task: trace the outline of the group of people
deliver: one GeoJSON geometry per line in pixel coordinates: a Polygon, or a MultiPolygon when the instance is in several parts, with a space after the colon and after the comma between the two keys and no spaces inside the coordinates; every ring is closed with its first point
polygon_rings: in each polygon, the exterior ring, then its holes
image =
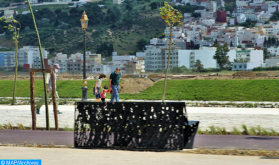
{"type": "Polygon", "coordinates": [[[111,101],[111,103],[118,102],[119,102],[119,81],[121,76],[120,69],[121,68],[116,68],[116,70],[110,74],[109,83],[109,88],[108,86],[104,86],[102,90],[102,82],[106,77],[106,75],[104,74],[100,74],[99,77],[98,81],[96,83],[94,88],[93,89],[93,95],[97,96],[95,102],[99,102],[100,100],[105,103],[106,93],[110,93],[111,95],[110,103],[111,101]]]}
{"type": "MultiPolygon", "coordinates": [[[[96,97],[95,103],[101,101],[105,102],[106,94],[110,92],[111,94],[111,96],[110,103],[119,102],[119,81],[121,76],[120,69],[121,68],[116,68],[116,70],[110,74],[109,83],[109,88],[108,86],[104,86],[103,90],[102,87],[102,82],[106,77],[106,75],[105,74],[101,74],[100,73],[99,78],[95,85],[93,89],[93,93],[96,97]]],[[[45,80],[46,82],[47,93],[47,97],[49,97],[51,94],[52,96],[52,82],[50,74],[48,73],[45,80]]],[[[40,114],[40,109],[45,102],[45,94],[42,99],[36,104],[36,114],[40,114]]],[[[58,65],[57,63],[53,65],[53,69],[55,73],[54,76],[55,88],[56,90],[56,83],[57,77],[56,73],[58,72],[60,68],[59,63],[58,65]]],[[[57,90],[55,91],[56,95],[56,105],[57,109],[58,109],[59,96],[57,90]]],[[[58,110],[57,111],[59,115],[63,113],[58,110]]]]}

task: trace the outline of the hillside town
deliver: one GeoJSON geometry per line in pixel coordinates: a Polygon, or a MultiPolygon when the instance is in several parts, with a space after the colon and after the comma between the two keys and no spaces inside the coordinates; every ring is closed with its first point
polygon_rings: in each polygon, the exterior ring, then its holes
{"type": "MultiPolygon", "coordinates": [[[[204,68],[219,68],[217,61],[213,58],[216,52],[216,44],[222,45],[227,44],[229,49],[227,55],[231,64],[231,70],[251,70],[257,67],[270,67],[279,65],[279,43],[278,39],[279,35],[279,1],[251,0],[236,0],[235,7],[232,11],[226,11],[226,3],[222,0],[211,1],[207,0],[173,0],[172,3],[179,11],[184,6],[198,6],[203,9],[196,10],[192,13],[184,13],[180,11],[183,15],[183,25],[174,27],[172,31],[172,40],[174,44],[171,49],[170,60],[170,68],[179,67],[195,68],[196,61],[200,60],[204,68]],[[272,17],[276,17],[278,13],[278,20],[271,20],[272,17]]],[[[102,55],[91,52],[86,52],[86,62],[87,72],[94,74],[101,73],[107,74],[114,70],[116,67],[120,67],[123,74],[129,74],[151,72],[166,69],[167,65],[168,50],[168,46],[170,34],[170,30],[167,26],[164,32],[165,38],[154,38],[150,39],[150,44],[145,46],[145,49],[141,52],[137,52],[133,55],[117,55],[117,52],[113,52],[111,60],[107,61],[102,55]]],[[[71,74],[81,74],[83,70],[83,54],[80,53],[70,54],[57,53],[55,57],[48,59],[48,51],[44,49],[43,54],[47,66],[53,63],[60,63],[62,67],[60,72],[67,72],[71,74]]],[[[23,68],[41,68],[38,46],[24,46],[18,51],[19,63],[23,68]]],[[[0,51],[0,67],[7,71],[13,69],[15,65],[15,51],[0,51]]],[[[4,10],[4,17],[13,17],[14,14],[27,14],[26,12],[22,13],[18,13],[11,10],[4,10]]],[[[112,1],[121,5],[122,1],[112,1]]],[[[70,2],[65,0],[56,2],[70,2]]],[[[32,3],[38,3],[38,1],[32,1],[32,3]]]]}

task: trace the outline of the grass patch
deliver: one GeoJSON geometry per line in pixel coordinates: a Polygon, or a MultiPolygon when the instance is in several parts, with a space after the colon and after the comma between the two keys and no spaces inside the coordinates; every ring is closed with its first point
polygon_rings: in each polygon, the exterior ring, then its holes
{"type": "Polygon", "coordinates": [[[266,129],[260,127],[259,125],[255,127],[251,127],[248,129],[246,125],[243,124],[242,127],[242,131],[237,128],[238,127],[233,127],[232,131],[227,133],[226,128],[216,127],[212,125],[208,127],[209,129],[204,130],[204,131],[199,128],[197,132],[197,134],[215,135],[245,135],[262,136],[279,136],[279,133],[277,132],[273,129],[266,130],[266,129]]]}
{"type": "MultiPolygon", "coordinates": [[[[279,97],[276,93],[279,88],[277,84],[277,80],[168,80],[167,90],[166,91],[166,99],[171,100],[202,100],[207,101],[211,100],[228,101],[278,101],[279,97]],[[178,95],[179,92],[182,95],[178,95]]],[[[139,99],[156,100],[160,100],[162,95],[163,91],[162,91],[164,83],[163,81],[157,82],[151,87],[138,94],[124,94],[120,95],[121,99],[139,99]]],[[[248,104],[245,106],[249,107],[252,105],[248,104]]]]}
{"type": "MultiPolygon", "coordinates": [[[[202,100],[206,101],[210,100],[227,101],[279,101],[279,96],[276,91],[278,91],[279,87],[277,84],[277,80],[168,80],[168,83],[166,93],[166,100],[202,100]]],[[[162,96],[164,83],[163,81],[158,81],[152,86],[148,88],[140,93],[134,94],[124,93],[120,93],[120,99],[126,100],[129,99],[160,100],[162,96]]],[[[81,98],[82,92],[81,93],[82,80],[67,80],[65,81],[57,81],[57,90],[59,94],[60,98],[81,98]]],[[[12,80],[1,80],[0,83],[1,88],[0,91],[0,97],[12,97],[13,85],[12,80]]],[[[16,97],[29,97],[30,95],[29,89],[30,85],[30,81],[17,81],[17,89],[16,97]]],[[[43,86],[42,81],[35,81],[35,97],[42,97],[43,93],[43,86]]],[[[88,97],[93,99],[92,89],[95,84],[96,80],[88,80],[88,97]]],[[[103,81],[103,86],[108,84],[108,80],[103,81]]],[[[110,98],[110,94],[108,93],[106,98],[110,98]]],[[[250,107],[253,105],[247,104],[246,107],[250,107]]]]}
{"type": "Polygon", "coordinates": [[[232,134],[235,135],[241,135],[241,132],[235,127],[233,127],[232,134]]]}
{"type": "Polygon", "coordinates": [[[199,149],[183,151],[185,153],[205,154],[218,155],[231,155],[248,156],[257,156],[278,158],[279,156],[279,151],[260,150],[242,150],[236,149],[232,150],[226,149],[206,149],[203,148],[199,149]]]}
{"type": "Polygon", "coordinates": [[[25,130],[25,126],[24,128],[23,124],[19,123],[17,123],[18,129],[21,130],[25,130]]]}

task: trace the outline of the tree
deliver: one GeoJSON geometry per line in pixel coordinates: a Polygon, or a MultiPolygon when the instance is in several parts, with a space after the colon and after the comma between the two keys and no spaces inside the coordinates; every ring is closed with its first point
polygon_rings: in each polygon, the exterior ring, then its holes
{"type": "Polygon", "coordinates": [[[246,46],[249,47],[253,47],[254,45],[250,43],[247,43],[246,46]]]}
{"type": "Polygon", "coordinates": [[[217,39],[215,39],[214,44],[215,45],[219,44],[218,43],[217,39]]]}
{"type": "Polygon", "coordinates": [[[130,11],[134,8],[133,7],[132,3],[128,3],[125,8],[126,8],[126,10],[130,11]]]}
{"type": "MultiPolygon", "coordinates": [[[[33,13],[33,11],[29,0],[27,0],[30,12],[31,12],[32,20],[33,20],[34,28],[35,29],[38,41],[39,48],[40,52],[41,62],[42,69],[45,69],[44,63],[42,52],[41,44],[39,35],[36,24],[35,17],[33,13]]],[[[49,124],[49,120],[48,105],[48,101],[47,92],[45,78],[45,74],[43,71],[43,76],[44,92],[45,101],[46,113],[46,129],[49,130],[50,130],[49,124]]]]}
{"type": "Polygon", "coordinates": [[[268,42],[267,40],[268,46],[269,47],[270,47],[272,43],[271,37],[268,37],[268,42]]]}
{"type": "Polygon", "coordinates": [[[54,27],[56,27],[60,25],[59,20],[57,18],[56,21],[54,23],[54,27]]]}
{"type": "Polygon", "coordinates": [[[231,40],[230,45],[232,48],[233,46],[233,42],[231,40]]]}
{"type": "Polygon", "coordinates": [[[203,69],[203,65],[200,60],[196,60],[195,65],[195,66],[199,72],[203,69]]]}
{"type": "Polygon", "coordinates": [[[194,47],[195,50],[198,50],[200,47],[199,43],[198,45],[197,43],[194,47]]]}
{"type": "Polygon", "coordinates": [[[140,39],[142,40],[139,40],[136,42],[137,46],[136,44],[137,49],[142,50],[144,49],[142,48],[146,47],[144,46],[148,44],[148,41],[144,39],[140,39]]]}
{"type": "Polygon", "coordinates": [[[267,48],[263,48],[264,60],[268,58],[267,48]]]}
{"type": "Polygon", "coordinates": [[[181,13],[177,10],[175,9],[171,6],[165,1],[164,3],[164,7],[161,7],[160,10],[161,11],[160,13],[161,17],[165,22],[169,28],[170,32],[169,37],[169,48],[167,66],[165,76],[164,89],[163,91],[162,102],[164,102],[165,96],[166,85],[167,75],[169,67],[169,63],[171,47],[174,43],[172,43],[172,38],[173,34],[172,31],[174,24],[179,23],[177,24],[182,25],[181,21],[182,17],[181,13]]]}
{"type": "Polygon", "coordinates": [[[272,46],[276,46],[277,42],[276,44],[276,39],[273,37],[271,40],[272,46]]]}
{"type": "Polygon", "coordinates": [[[236,47],[238,48],[242,48],[242,46],[240,44],[236,47]]]}
{"type": "Polygon", "coordinates": [[[221,69],[224,69],[225,65],[230,64],[229,57],[228,55],[227,57],[227,52],[229,52],[229,49],[227,44],[225,43],[223,46],[219,44],[217,45],[217,49],[214,56],[213,55],[213,59],[215,59],[216,60],[218,65],[219,65],[221,69]]]}
{"type": "Polygon", "coordinates": [[[190,44],[189,46],[191,51],[193,49],[195,48],[195,45],[193,41],[191,39],[190,44]]]}
{"type": "Polygon", "coordinates": [[[4,26],[5,29],[6,27],[9,31],[13,32],[13,38],[12,36],[13,42],[15,45],[15,72],[14,85],[13,94],[12,105],[16,104],[15,103],[16,84],[17,80],[18,61],[17,56],[18,58],[18,44],[19,34],[21,26],[19,22],[13,18],[11,17],[10,17],[6,19],[4,18],[6,17],[1,17],[0,20],[3,21],[8,24],[8,26],[4,26]]]}
{"type": "Polygon", "coordinates": [[[49,24],[50,23],[50,19],[46,18],[43,18],[37,22],[38,27],[47,27],[49,24]]]}
{"type": "Polygon", "coordinates": [[[157,9],[157,2],[152,2],[150,5],[151,9],[157,9]]]}
{"type": "Polygon", "coordinates": [[[201,17],[201,13],[194,13],[193,12],[192,17],[198,18],[199,17],[201,17]]]}
{"type": "Polygon", "coordinates": [[[267,47],[267,43],[268,44],[265,36],[263,44],[264,47],[267,47]]]}
{"type": "Polygon", "coordinates": [[[274,12],[270,19],[270,20],[275,21],[279,20],[279,11],[275,11],[277,12],[274,12]]]}
{"type": "Polygon", "coordinates": [[[58,15],[62,13],[62,10],[61,9],[57,9],[53,12],[57,15],[58,15]]]}

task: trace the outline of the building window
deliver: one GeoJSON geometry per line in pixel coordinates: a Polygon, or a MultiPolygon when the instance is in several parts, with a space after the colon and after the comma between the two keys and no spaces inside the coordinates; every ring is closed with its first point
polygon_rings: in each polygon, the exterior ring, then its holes
{"type": "Polygon", "coordinates": [[[246,68],[246,64],[245,63],[244,68],[246,68]]]}
{"type": "Polygon", "coordinates": [[[242,65],[239,65],[239,68],[242,68],[242,65]]]}
{"type": "Polygon", "coordinates": [[[235,70],[237,67],[237,65],[234,65],[235,70]]]}

